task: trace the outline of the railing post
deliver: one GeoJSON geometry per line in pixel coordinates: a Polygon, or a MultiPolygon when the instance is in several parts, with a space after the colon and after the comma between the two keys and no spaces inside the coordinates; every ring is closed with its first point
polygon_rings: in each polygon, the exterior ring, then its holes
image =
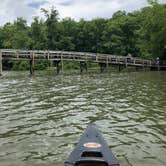
{"type": "Polygon", "coordinates": [[[2,76],[2,51],[0,49],[0,76],[2,76]]]}
{"type": "Polygon", "coordinates": [[[136,60],[134,58],[134,66],[136,64],[136,60]]]}
{"type": "Polygon", "coordinates": [[[118,60],[116,56],[116,61],[115,61],[117,64],[118,60]]]}
{"type": "Polygon", "coordinates": [[[96,53],[96,62],[98,62],[98,53],[96,53]]]}
{"type": "Polygon", "coordinates": [[[16,49],[15,54],[17,59],[19,59],[19,56],[17,51],[16,49]]]}

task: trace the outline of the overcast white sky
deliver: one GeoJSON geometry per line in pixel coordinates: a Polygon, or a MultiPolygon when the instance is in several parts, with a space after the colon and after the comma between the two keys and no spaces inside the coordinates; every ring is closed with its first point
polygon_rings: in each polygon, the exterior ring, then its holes
{"type": "MultiPolygon", "coordinates": [[[[38,16],[41,17],[42,15],[40,11],[41,8],[49,9],[50,7],[54,5],[58,10],[60,15],[60,18],[69,17],[74,18],[72,19],[79,20],[80,18],[89,19],[87,20],[92,19],[98,17],[107,18],[111,17],[113,13],[119,10],[122,10],[131,11],[139,9],[144,6],[148,6],[146,0],[0,0],[0,25],[2,25],[6,23],[7,22],[11,22],[17,18],[17,17],[21,17],[25,18],[28,22],[29,23],[32,21],[34,16],[38,16]]],[[[159,2],[164,3],[166,3],[166,0],[159,0],[159,2]]]]}

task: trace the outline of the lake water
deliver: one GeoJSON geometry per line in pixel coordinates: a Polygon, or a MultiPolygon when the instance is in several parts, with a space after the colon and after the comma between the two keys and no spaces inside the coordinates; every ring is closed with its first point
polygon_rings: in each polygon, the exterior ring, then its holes
{"type": "Polygon", "coordinates": [[[82,133],[89,123],[96,123],[98,127],[103,133],[106,140],[111,147],[113,152],[122,166],[166,166],[166,72],[141,72],[119,73],[102,74],[72,75],[57,75],[38,74],[34,77],[29,77],[27,72],[4,72],[4,76],[0,81],[0,166],[62,166],[65,160],[75,146],[82,133]]]}

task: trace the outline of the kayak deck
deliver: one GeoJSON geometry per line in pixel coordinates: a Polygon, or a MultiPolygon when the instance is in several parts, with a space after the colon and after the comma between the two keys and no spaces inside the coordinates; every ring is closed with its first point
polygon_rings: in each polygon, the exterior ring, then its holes
{"type": "Polygon", "coordinates": [[[65,166],[119,166],[119,164],[117,160],[114,156],[103,137],[100,132],[95,125],[92,124],[88,126],[84,133],[81,137],[76,147],[70,155],[68,159],[65,163],[65,166]]]}

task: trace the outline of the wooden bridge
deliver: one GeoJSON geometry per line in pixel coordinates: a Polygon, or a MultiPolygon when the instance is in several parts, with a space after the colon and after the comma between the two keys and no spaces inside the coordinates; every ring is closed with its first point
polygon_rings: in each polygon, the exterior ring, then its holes
{"type": "Polygon", "coordinates": [[[81,52],[55,51],[45,50],[47,51],[41,50],[25,50],[5,49],[1,49],[0,52],[0,75],[2,75],[2,61],[5,60],[9,60],[20,61],[24,60],[29,61],[30,67],[30,73],[33,74],[34,72],[34,67],[35,61],[53,61],[57,68],[57,73],[62,72],[63,72],[63,69],[64,61],[80,62],[80,71],[82,72],[84,69],[87,70],[87,62],[98,63],[100,67],[101,71],[101,72],[111,65],[115,65],[118,66],[119,70],[121,70],[126,67],[131,66],[138,68],[149,68],[152,70],[156,70],[165,69],[166,67],[166,63],[160,64],[156,64],[156,62],[152,59],[147,60],[147,59],[136,58],[127,56],[121,56],[106,54],[93,53],[81,52]]]}

